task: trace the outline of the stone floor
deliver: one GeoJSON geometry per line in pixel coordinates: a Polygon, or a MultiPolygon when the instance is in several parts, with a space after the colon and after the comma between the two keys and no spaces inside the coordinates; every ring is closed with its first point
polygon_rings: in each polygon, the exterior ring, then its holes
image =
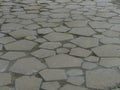
{"type": "Polygon", "coordinates": [[[110,0],[56,0],[1,0],[0,3],[0,90],[120,90],[120,8],[110,0]]]}

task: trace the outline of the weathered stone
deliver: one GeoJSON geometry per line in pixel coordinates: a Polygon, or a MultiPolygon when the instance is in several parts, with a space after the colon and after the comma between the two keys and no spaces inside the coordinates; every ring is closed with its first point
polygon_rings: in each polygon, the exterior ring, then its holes
{"type": "Polygon", "coordinates": [[[31,53],[31,54],[36,57],[41,58],[45,58],[50,56],[54,56],[56,54],[55,51],[51,50],[44,49],[40,49],[38,50],[31,53]]]}
{"type": "Polygon", "coordinates": [[[44,82],[41,87],[42,89],[49,90],[57,90],[60,86],[61,85],[57,82],[44,82]]]}
{"type": "Polygon", "coordinates": [[[15,60],[21,57],[25,57],[23,56],[27,55],[23,52],[15,52],[9,51],[11,52],[8,52],[2,55],[1,58],[9,60],[15,60]]]}
{"type": "Polygon", "coordinates": [[[17,61],[15,63],[9,70],[9,71],[21,74],[30,75],[41,70],[46,68],[46,65],[42,63],[37,59],[33,57],[28,57],[30,58],[26,58],[20,59],[17,61]]]}
{"type": "Polygon", "coordinates": [[[70,52],[69,51],[69,49],[63,48],[58,48],[57,50],[56,48],[56,52],[59,54],[62,54],[70,52]]]}
{"type": "Polygon", "coordinates": [[[61,41],[73,39],[73,35],[65,33],[60,33],[55,32],[48,34],[43,37],[47,39],[50,41],[61,41]]]}
{"type": "Polygon", "coordinates": [[[68,27],[75,28],[87,26],[87,22],[89,21],[70,21],[72,22],[67,22],[65,23],[68,27]]]}
{"type": "Polygon", "coordinates": [[[59,42],[46,42],[39,46],[40,48],[51,49],[55,49],[63,45],[59,42]]]}
{"type": "Polygon", "coordinates": [[[72,31],[71,29],[70,33],[78,35],[86,36],[90,36],[96,33],[95,32],[95,31],[90,28],[86,27],[82,28],[72,28],[72,31]]]}
{"type": "Polygon", "coordinates": [[[69,14],[61,13],[56,13],[58,14],[54,13],[56,14],[51,14],[50,17],[53,18],[58,18],[59,19],[64,18],[68,18],[69,16],[69,14]]]}
{"type": "Polygon", "coordinates": [[[98,62],[99,60],[99,58],[95,56],[90,56],[83,59],[90,62],[98,62]]]}
{"type": "Polygon", "coordinates": [[[119,51],[120,47],[119,45],[101,45],[103,46],[99,46],[97,47],[92,49],[92,50],[97,56],[102,57],[119,57],[120,55],[120,49],[119,51]]]}
{"type": "Polygon", "coordinates": [[[40,74],[44,79],[46,81],[50,81],[59,80],[63,80],[67,79],[67,77],[64,70],[60,69],[46,69],[42,71],[41,70],[40,74]]]}
{"type": "Polygon", "coordinates": [[[83,71],[80,69],[71,69],[66,72],[69,76],[76,76],[83,75],[83,71]]]}
{"type": "Polygon", "coordinates": [[[120,26],[120,24],[116,24],[112,26],[111,29],[111,30],[120,32],[120,28],[119,30],[120,26]]]}
{"type": "Polygon", "coordinates": [[[44,29],[39,29],[37,30],[38,34],[47,34],[51,32],[52,32],[54,31],[50,28],[42,28],[44,29]]]}
{"type": "Polygon", "coordinates": [[[86,48],[91,48],[97,46],[98,46],[98,43],[99,45],[98,39],[89,37],[81,37],[71,40],[71,42],[81,47],[86,48]]]}
{"type": "Polygon", "coordinates": [[[106,89],[106,88],[114,86],[118,83],[120,83],[120,73],[112,69],[97,69],[99,70],[87,71],[86,74],[86,83],[87,87],[98,89],[106,89]]]}
{"type": "Polygon", "coordinates": [[[97,67],[97,64],[88,62],[84,62],[82,65],[82,68],[85,69],[93,69],[97,67]]]}
{"type": "Polygon", "coordinates": [[[109,37],[119,37],[120,35],[120,33],[114,31],[108,30],[102,34],[109,37]]]}
{"type": "Polygon", "coordinates": [[[63,68],[72,67],[80,67],[82,62],[83,61],[79,58],[77,58],[64,54],[59,54],[61,55],[56,55],[45,59],[45,60],[47,64],[50,68],[62,68],[65,67],[63,68]]]}
{"type": "Polygon", "coordinates": [[[37,45],[37,43],[27,40],[21,40],[11,43],[5,45],[5,49],[8,50],[15,50],[28,51],[32,50],[33,47],[37,45]]]}
{"type": "Polygon", "coordinates": [[[61,27],[57,27],[53,29],[57,32],[66,32],[70,30],[71,29],[64,26],[59,26],[61,27]]]}
{"type": "Polygon", "coordinates": [[[8,61],[2,60],[0,58],[0,72],[2,72],[6,71],[7,67],[8,67],[9,63],[8,61]]]}
{"type": "Polygon", "coordinates": [[[88,57],[92,52],[88,50],[81,48],[73,48],[72,50],[71,48],[70,55],[82,57],[88,57]]]}
{"type": "Polygon", "coordinates": [[[69,48],[75,48],[77,46],[71,43],[67,43],[62,45],[64,46],[62,47],[69,48]]]}
{"type": "Polygon", "coordinates": [[[0,73],[0,86],[11,84],[11,77],[10,73],[0,73]]]}
{"type": "Polygon", "coordinates": [[[105,67],[109,67],[120,66],[120,58],[102,58],[101,57],[100,62],[99,64],[105,67]]]}
{"type": "Polygon", "coordinates": [[[7,87],[0,87],[0,90],[11,90],[11,88],[7,87]]]}
{"type": "Polygon", "coordinates": [[[16,78],[15,85],[16,90],[39,90],[40,88],[41,82],[42,84],[42,79],[41,78],[37,78],[33,76],[25,76],[21,77],[17,79],[16,78]]]}
{"type": "Polygon", "coordinates": [[[14,38],[10,37],[1,37],[0,39],[0,43],[3,44],[5,44],[16,41],[14,38]]]}

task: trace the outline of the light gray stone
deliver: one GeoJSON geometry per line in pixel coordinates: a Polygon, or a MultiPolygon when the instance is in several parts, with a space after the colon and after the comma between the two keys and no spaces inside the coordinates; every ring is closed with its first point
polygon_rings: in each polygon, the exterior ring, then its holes
{"type": "Polygon", "coordinates": [[[83,59],[90,62],[98,62],[99,60],[99,58],[95,56],[90,56],[83,59]]]}
{"type": "Polygon", "coordinates": [[[41,78],[37,78],[33,76],[25,76],[21,77],[17,79],[16,78],[15,85],[16,90],[39,90],[40,88],[41,82],[42,84],[42,79],[41,78]]]}
{"type": "Polygon", "coordinates": [[[88,70],[96,68],[98,65],[96,63],[84,62],[82,65],[83,70],[84,69],[88,69],[88,70]]]}
{"type": "Polygon", "coordinates": [[[74,67],[80,67],[82,62],[83,61],[79,58],[74,57],[64,54],[58,54],[60,55],[56,55],[45,59],[45,60],[47,64],[50,68],[61,68],[74,67]]]}
{"type": "Polygon", "coordinates": [[[9,62],[4,60],[0,59],[0,72],[2,72],[6,71],[7,68],[9,64],[9,62]]]}
{"type": "Polygon", "coordinates": [[[78,35],[86,36],[90,36],[96,33],[95,32],[95,31],[90,28],[86,27],[82,28],[72,28],[72,31],[71,29],[70,33],[78,35]]]}
{"type": "Polygon", "coordinates": [[[118,83],[120,83],[120,73],[112,69],[97,69],[99,70],[87,71],[86,74],[86,86],[91,88],[100,89],[105,89],[109,87],[114,86],[118,83]]]}
{"type": "Polygon", "coordinates": [[[15,60],[21,57],[25,57],[23,56],[27,55],[23,52],[15,52],[9,51],[11,52],[8,52],[2,55],[1,58],[9,60],[15,60]]]}
{"type": "Polygon", "coordinates": [[[70,55],[81,57],[88,57],[92,52],[88,50],[81,48],[73,48],[72,50],[71,48],[70,55]]]}
{"type": "Polygon", "coordinates": [[[120,26],[120,24],[116,24],[112,26],[111,29],[111,30],[120,32],[120,28],[119,30],[120,26]]]}
{"type": "Polygon", "coordinates": [[[62,47],[69,48],[75,48],[77,46],[71,43],[66,43],[62,45],[64,46],[62,47]]]}
{"type": "Polygon", "coordinates": [[[0,43],[3,44],[5,44],[16,41],[14,38],[10,37],[1,37],[0,39],[0,43]]]}
{"type": "Polygon", "coordinates": [[[108,30],[102,34],[109,37],[119,37],[120,35],[120,33],[114,31],[108,30]]]}
{"type": "Polygon", "coordinates": [[[83,27],[87,26],[88,21],[72,21],[64,23],[69,27],[74,28],[83,27]]]}
{"type": "Polygon", "coordinates": [[[57,90],[60,86],[61,85],[57,82],[44,82],[41,87],[42,89],[49,90],[57,90]]]}
{"type": "Polygon", "coordinates": [[[3,50],[3,46],[4,45],[0,44],[0,50],[3,50]]]}
{"type": "Polygon", "coordinates": [[[40,48],[51,49],[55,49],[63,45],[59,42],[46,42],[39,46],[40,48]]]}
{"type": "Polygon", "coordinates": [[[73,35],[66,33],[60,33],[55,32],[48,34],[43,37],[50,41],[61,41],[73,39],[73,35]]]}
{"type": "Polygon", "coordinates": [[[11,84],[11,74],[9,73],[0,73],[0,86],[11,84]]]}
{"type": "Polygon", "coordinates": [[[70,30],[71,29],[64,26],[60,26],[53,29],[57,32],[66,32],[70,30]]]}
{"type": "Polygon", "coordinates": [[[64,70],[60,69],[46,69],[42,71],[41,70],[40,74],[44,79],[46,81],[50,81],[59,80],[63,80],[67,79],[67,77],[64,70]]]}
{"type": "Polygon", "coordinates": [[[68,74],[66,75],[72,76],[76,76],[83,75],[83,71],[80,69],[71,69],[66,72],[68,74]]]}
{"type": "Polygon", "coordinates": [[[68,18],[69,16],[69,14],[65,13],[54,13],[56,14],[51,14],[50,17],[53,18],[58,18],[59,19],[64,18],[68,18]]]}
{"type": "Polygon", "coordinates": [[[71,42],[81,47],[86,48],[91,48],[97,46],[98,46],[99,43],[97,38],[87,37],[78,37],[80,38],[76,38],[72,40],[71,41],[71,42]]]}
{"type": "Polygon", "coordinates": [[[33,47],[37,45],[37,43],[27,40],[21,40],[11,43],[5,45],[5,49],[8,50],[18,50],[25,51],[29,51],[33,49],[33,47]]]}
{"type": "Polygon", "coordinates": [[[51,32],[52,32],[54,31],[50,28],[42,28],[37,30],[38,34],[47,34],[51,32]]]}
{"type": "Polygon", "coordinates": [[[102,57],[119,57],[120,55],[120,49],[119,51],[120,47],[119,45],[101,45],[103,46],[99,46],[97,47],[92,49],[92,50],[97,56],[102,57]]]}
{"type": "Polygon", "coordinates": [[[69,49],[63,48],[58,48],[57,50],[56,48],[56,52],[59,54],[62,54],[70,52],[69,51],[69,49]]]}
{"type": "Polygon", "coordinates": [[[34,30],[40,28],[40,26],[36,24],[31,24],[24,27],[25,28],[29,30],[34,30]]]}
{"type": "Polygon", "coordinates": [[[67,81],[68,82],[72,84],[80,86],[81,85],[84,83],[84,77],[78,76],[76,77],[69,77],[67,81]]]}
{"type": "Polygon", "coordinates": [[[42,63],[37,59],[33,57],[28,57],[30,58],[25,58],[17,60],[15,63],[15,65],[14,63],[12,67],[11,65],[11,69],[10,67],[9,71],[21,74],[30,75],[41,70],[46,68],[46,65],[42,63]]]}
{"type": "Polygon", "coordinates": [[[5,87],[0,87],[0,90],[11,90],[11,88],[4,86],[5,87]]]}
{"type": "Polygon", "coordinates": [[[108,67],[120,66],[120,58],[101,58],[99,63],[101,66],[108,67]]]}
{"type": "Polygon", "coordinates": [[[31,54],[36,57],[41,58],[46,58],[47,57],[56,55],[55,51],[51,50],[44,49],[40,49],[38,50],[31,53],[31,54]]]}

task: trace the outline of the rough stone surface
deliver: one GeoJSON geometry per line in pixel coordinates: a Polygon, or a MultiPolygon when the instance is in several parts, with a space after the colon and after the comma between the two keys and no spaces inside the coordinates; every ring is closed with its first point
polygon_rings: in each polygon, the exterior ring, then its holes
{"type": "Polygon", "coordinates": [[[0,59],[0,72],[2,72],[6,71],[7,67],[8,67],[9,63],[10,62],[6,61],[0,59]]]}

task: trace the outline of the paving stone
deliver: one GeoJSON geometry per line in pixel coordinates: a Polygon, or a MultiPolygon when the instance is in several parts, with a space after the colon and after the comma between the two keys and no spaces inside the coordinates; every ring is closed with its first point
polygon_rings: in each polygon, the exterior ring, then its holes
{"type": "Polygon", "coordinates": [[[91,88],[100,89],[104,89],[109,87],[114,86],[118,83],[120,82],[120,77],[119,72],[116,71],[112,69],[97,69],[99,70],[87,71],[86,74],[86,86],[91,88]]]}
{"type": "Polygon", "coordinates": [[[18,50],[29,51],[33,49],[33,47],[37,45],[37,43],[27,40],[21,40],[11,43],[7,44],[4,46],[6,50],[18,50]]]}
{"type": "Polygon", "coordinates": [[[67,77],[64,70],[60,69],[46,69],[42,71],[41,70],[40,74],[44,79],[46,81],[50,81],[59,80],[63,80],[67,79],[67,77]]]}
{"type": "Polygon", "coordinates": [[[113,31],[109,31],[111,30],[104,32],[103,35],[110,37],[119,37],[120,35],[120,33],[113,31]]]}
{"type": "Polygon", "coordinates": [[[80,67],[82,62],[83,61],[79,58],[74,57],[64,54],[58,54],[60,55],[56,55],[45,59],[45,60],[47,64],[50,68],[61,68],[74,67],[80,67]]]}
{"type": "Polygon", "coordinates": [[[21,74],[30,75],[41,70],[46,68],[46,65],[42,63],[37,59],[33,57],[30,57],[26,58],[20,59],[15,62],[15,65],[14,63],[12,67],[11,65],[11,69],[10,67],[9,71],[21,74]]]}
{"type": "Polygon", "coordinates": [[[60,26],[53,29],[57,32],[66,32],[70,30],[71,29],[64,26],[60,26]]]}
{"type": "Polygon", "coordinates": [[[102,57],[119,57],[120,55],[120,50],[119,52],[120,46],[118,45],[101,45],[103,46],[99,46],[97,47],[92,49],[92,50],[97,56],[102,57]]]}
{"type": "Polygon", "coordinates": [[[34,35],[36,35],[36,33],[37,32],[28,30],[20,29],[15,31],[14,31],[10,33],[9,34],[15,38],[19,39],[22,38],[34,35]]]}
{"type": "Polygon", "coordinates": [[[17,79],[16,78],[15,85],[16,90],[39,90],[40,88],[41,82],[42,84],[42,79],[41,78],[37,78],[33,76],[25,76],[21,77],[17,79]]]}
{"type": "Polygon", "coordinates": [[[0,90],[11,90],[11,88],[7,87],[0,87],[0,90]]]}
{"type": "Polygon", "coordinates": [[[96,14],[96,15],[100,17],[108,18],[118,15],[116,13],[108,12],[100,12],[96,14]]]}
{"type": "Polygon", "coordinates": [[[89,89],[82,87],[76,86],[69,84],[64,85],[61,89],[60,87],[60,90],[89,90],[89,89]]]}
{"type": "Polygon", "coordinates": [[[27,26],[24,27],[29,30],[34,30],[40,28],[40,26],[36,24],[31,24],[27,26]]]}
{"type": "Polygon", "coordinates": [[[8,52],[2,55],[1,58],[9,60],[15,60],[22,57],[26,56],[27,55],[23,52],[15,52],[9,51],[11,52],[8,52]]]}
{"type": "Polygon", "coordinates": [[[50,56],[54,56],[56,54],[55,51],[51,50],[44,49],[40,49],[38,50],[31,53],[31,54],[36,57],[41,58],[45,58],[50,56]]]}
{"type": "Polygon", "coordinates": [[[2,72],[6,71],[7,68],[9,64],[9,62],[4,60],[0,59],[0,72],[2,72]]]}
{"type": "Polygon", "coordinates": [[[15,38],[9,37],[1,37],[0,40],[1,45],[2,44],[6,44],[17,40],[13,39],[15,38]]]}
{"type": "Polygon", "coordinates": [[[43,37],[50,41],[61,41],[73,39],[73,35],[66,33],[60,33],[55,32],[48,34],[43,37]]]}
{"type": "Polygon", "coordinates": [[[76,77],[69,77],[67,81],[68,82],[75,85],[79,85],[78,86],[83,84],[84,82],[84,77],[78,76],[76,77]]]}
{"type": "Polygon", "coordinates": [[[10,73],[0,73],[0,86],[11,84],[11,77],[10,73]]]}
{"type": "Polygon", "coordinates": [[[43,22],[38,23],[43,27],[48,28],[54,28],[58,26],[60,24],[56,23],[51,23],[43,22]]]}
{"type": "Polygon", "coordinates": [[[59,42],[46,42],[44,43],[39,46],[40,48],[51,49],[55,49],[62,46],[63,45],[59,42]]]}
{"type": "Polygon", "coordinates": [[[47,41],[46,39],[42,38],[37,38],[35,41],[39,43],[43,43],[47,41]]]}
{"type": "Polygon", "coordinates": [[[0,50],[3,50],[3,46],[4,45],[0,44],[0,50]]]}
{"type": "Polygon", "coordinates": [[[71,43],[66,43],[62,45],[64,46],[62,47],[69,48],[75,48],[77,46],[71,43]]]}
{"type": "Polygon", "coordinates": [[[113,38],[103,37],[105,38],[101,38],[100,42],[104,44],[120,44],[120,39],[118,38],[113,38]]]}
{"type": "Polygon", "coordinates": [[[5,34],[1,33],[0,34],[0,38],[5,36],[5,34]]]}
{"type": "Polygon", "coordinates": [[[95,56],[90,56],[83,59],[90,62],[98,62],[99,60],[99,58],[95,56]]]}
{"type": "Polygon", "coordinates": [[[86,36],[90,36],[96,33],[95,32],[95,31],[90,28],[86,27],[82,28],[72,28],[72,31],[71,29],[70,33],[78,35],[86,36]]]}
{"type": "Polygon", "coordinates": [[[70,52],[69,51],[69,49],[63,48],[58,48],[57,50],[56,48],[56,52],[59,54],[62,54],[70,52]]]}
{"type": "Polygon", "coordinates": [[[88,50],[81,48],[73,48],[72,50],[71,48],[70,55],[81,57],[88,57],[92,52],[88,50]]]}
{"type": "Polygon", "coordinates": [[[44,82],[41,87],[42,89],[47,90],[57,90],[60,86],[60,84],[59,83],[55,81],[56,82],[44,82]]]}
{"type": "Polygon", "coordinates": [[[96,68],[98,65],[94,63],[86,62],[85,61],[82,65],[83,70],[84,69],[88,69],[88,70],[96,68]]]}
{"type": "Polygon", "coordinates": [[[111,29],[111,30],[120,32],[119,27],[120,29],[120,24],[116,24],[112,26],[111,29]]]}
{"type": "Polygon", "coordinates": [[[83,27],[87,26],[88,21],[72,21],[64,23],[69,27],[74,28],[83,27]]]}
{"type": "Polygon", "coordinates": [[[118,19],[109,19],[108,22],[111,23],[116,24],[120,24],[120,20],[118,19]]]}
{"type": "Polygon", "coordinates": [[[58,13],[56,14],[51,14],[50,17],[53,18],[61,18],[59,19],[64,18],[70,17],[69,16],[69,14],[65,13],[67,14],[63,13],[58,13]]]}
{"type": "Polygon", "coordinates": [[[34,14],[30,14],[20,13],[18,16],[18,18],[23,19],[29,19],[27,20],[33,19],[38,17],[38,15],[34,14]]]}
{"type": "Polygon", "coordinates": [[[120,58],[102,58],[101,57],[100,62],[99,64],[105,67],[109,67],[120,66],[120,61],[119,63],[120,59],[120,58]]]}
{"type": "Polygon", "coordinates": [[[76,76],[83,75],[83,71],[80,69],[71,69],[66,72],[68,74],[66,75],[72,76],[76,76]]]}
{"type": "Polygon", "coordinates": [[[43,29],[39,29],[37,30],[38,34],[47,34],[51,32],[52,32],[54,31],[50,28],[41,28],[43,29]]]}
{"type": "Polygon", "coordinates": [[[93,28],[108,29],[112,26],[112,25],[106,22],[102,22],[94,21],[95,22],[91,21],[93,22],[89,22],[89,25],[93,28]]]}
{"type": "Polygon", "coordinates": [[[97,38],[87,37],[78,37],[80,38],[76,38],[72,40],[71,41],[71,42],[81,47],[86,48],[91,48],[97,46],[98,46],[99,43],[97,38]]]}

